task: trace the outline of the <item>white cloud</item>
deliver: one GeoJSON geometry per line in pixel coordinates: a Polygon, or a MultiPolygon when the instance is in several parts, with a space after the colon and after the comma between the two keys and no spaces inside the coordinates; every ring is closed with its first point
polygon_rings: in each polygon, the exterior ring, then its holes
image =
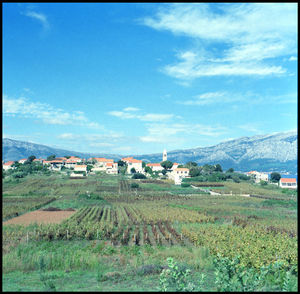
{"type": "Polygon", "coordinates": [[[179,101],[177,101],[177,103],[187,105],[206,105],[218,103],[219,104],[223,103],[227,103],[241,100],[243,98],[236,96],[235,96],[229,93],[223,92],[207,92],[209,93],[204,93],[193,97],[195,98],[191,100],[179,101]]]}
{"type": "Polygon", "coordinates": [[[124,108],[123,111],[138,111],[139,109],[140,108],[132,107],[126,107],[128,108],[124,108]]]}
{"type": "Polygon", "coordinates": [[[83,112],[79,111],[68,112],[62,109],[54,107],[48,104],[44,103],[36,102],[32,102],[28,99],[23,97],[15,99],[13,98],[9,98],[4,94],[3,101],[3,114],[7,116],[13,116],[18,115],[22,117],[38,119],[42,121],[47,124],[62,125],[75,125],[84,126],[88,128],[97,129],[104,129],[98,123],[89,121],[83,112]]]}
{"type": "Polygon", "coordinates": [[[49,29],[50,25],[49,24],[48,19],[46,15],[42,13],[33,11],[31,10],[29,10],[23,13],[23,14],[40,22],[42,25],[44,29],[49,29]]]}
{"type": "Polygon", "coordinates": [[[182,52],[177,55],[179,62],[165,66],[163,70],[168,75],[181,79],[192,79],[204,76],[233,75],[258,75],[262,76],[274,74],[282,74],[287,71],[275,62],[274,58],[297,53],[297,3],[222,3],[214,4],[202,3],[184,4],[164,5],[154,17],[145,18],[142,23],[157,30],[164,30],[169,31],[176,35],[181,35],[192,38],[195,42],[194,48],[182,52]]]}
{"type": "MultiPolygon", "coordinates": [[[[155,114],[151,113],[145,114],[138,114],[129,112],[127,108],[127,110],[127,111],[112,111],[108,112],[108,114],[113,116],[118,117],[122,119],[137,119],[143,121],[148,121],[152,122],[159,121],[163,121],[168,120],[174,117],[174,115],[172,114],[155,114]]],[[[139,109],[137,109],[133,111],[137,111],[139,109]]],[[[126,110],[126,109],[122,109],[125,110],[126,110]]]]}
{"type": "Polygon", "coordinates": [[[213,126],[198,124],[180,123],[166,124],[162,124],[154,123],[152,124],[148,124],[147,127],[148,134],[145,136],[141,136],[140,139],[143,142],[169,143],[176,143],[180,141],[183,141],[187,139],[191,136],[198,136],[217,137],[223,134],[227,133],[227,128],[220,126],[213,126]]]}
{"type": "Polygon", "coordinates": [[[297,61],[299,59],[295,56],[291,56],[289,59],[289,61],[297,61]]]}

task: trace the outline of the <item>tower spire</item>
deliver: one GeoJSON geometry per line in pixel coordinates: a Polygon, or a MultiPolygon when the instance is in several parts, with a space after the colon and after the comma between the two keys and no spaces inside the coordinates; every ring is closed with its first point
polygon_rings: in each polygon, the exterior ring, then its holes
{"type": "Polygon", "coordinates": [[[164,148],[162,161],[166,161],[167,159],[167,153],[166,148],[165,150],[164,148]]]}

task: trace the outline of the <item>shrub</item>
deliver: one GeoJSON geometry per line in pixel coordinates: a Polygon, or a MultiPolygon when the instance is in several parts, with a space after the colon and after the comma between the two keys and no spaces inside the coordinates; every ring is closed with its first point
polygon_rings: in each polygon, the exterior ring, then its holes
{"type": "Polygon", "coordinates": [[[186,292],[187,291],[189,292],[195,290],[200,290],[204,281],[205,275],[202,274],[202,276],[198,286],[198,289],[196,289],[196,285],[192,282],[191,275],[191,270],[184,268],[180,266],[175,262],[174,262],[173,258],[167,258],[168,266],[167,268],[163,269],[163,270],[160,275],[160,291],[166,292],[167,291],[175,291],[177,292],[182,291],[186,292]]]}
{"type": "Polygon", "coordinates": [[[190,187],[190,184],[188,183],[183,183],[185,182],[181,183],[181,187],[187,188],[185,187],[190,187]]]}
{"type": "Polygon", "coordinates": [[[131,188],[135,189],[139,188],[139,184],[135,183],[131,183],[131,188]]]}
{"type": "Polygon", "coordinates": [[[146,179],[146,176],[143,174],[139,173],[135,173],[132,177],[132,179],[146,179]]]}

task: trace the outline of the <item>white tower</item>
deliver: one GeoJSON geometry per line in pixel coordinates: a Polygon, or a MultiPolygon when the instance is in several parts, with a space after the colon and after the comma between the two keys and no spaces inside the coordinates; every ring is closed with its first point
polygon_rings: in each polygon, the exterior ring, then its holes
{"type": "Polygon", "coordinates": [[[167,153],[166,149],[164,149],[163,154],[163,160],[161,161],[166,161],[167,159],[167,153]]]}

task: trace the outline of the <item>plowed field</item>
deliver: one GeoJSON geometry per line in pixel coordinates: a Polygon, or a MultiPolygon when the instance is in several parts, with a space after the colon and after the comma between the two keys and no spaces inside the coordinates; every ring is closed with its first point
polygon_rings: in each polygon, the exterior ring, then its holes
{"type": "Polygon", "coordinates": [[[3,222],[3,225],[13,224],[24,225],[28,225],[31,223],[45,224],[54,223],[59,223],[63,221],[65,219],[69,217],[77,211],[33,211],[23,215],[13,218],[7,221],[3,222]]]}

